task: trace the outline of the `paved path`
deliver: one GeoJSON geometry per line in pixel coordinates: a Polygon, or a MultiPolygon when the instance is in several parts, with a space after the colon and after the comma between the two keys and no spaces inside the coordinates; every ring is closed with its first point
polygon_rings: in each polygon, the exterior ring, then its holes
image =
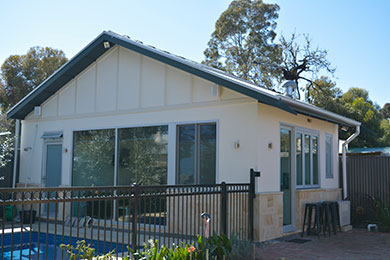
{"type": "Polygon", "coordinates": [[[339,233],[335,236],[327,237],[323,237],[319,240],[314,236],[306,237],[305,235],[304,239],[310,239],[311,241],[301,244],[289,242],[282,240],[276,240],[262,244],[257,246],[256,253],[256,259],[259,260],[315,260],[319,259],[323,260],[327,259],[336,260],[386,260],[390,259],[390,233],[385,233],[367,232],[367,230],[355,229],[348,232],[339,233]]]}

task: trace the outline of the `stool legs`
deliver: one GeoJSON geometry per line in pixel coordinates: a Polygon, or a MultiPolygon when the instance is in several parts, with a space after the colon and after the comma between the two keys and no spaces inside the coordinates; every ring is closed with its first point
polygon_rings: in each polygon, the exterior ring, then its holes
{"type": "Polygon", "coordinates": [[[319,240],[320,238],[320,233],[321,229],[320,224],[320,212],[321,210],[320,205],[316,205],[315,208],[315,215],[317,234],[319,240]]]}
{"type": "Polygon", "coordinates": [[[310,235],[311,233],[311,228],[312,212],[312,208],[314,207],[310,206],[309,205],[309,209],[308,224],[307,231],[307,235],[310,235]]]}
{"type": "Polygon", "coordinates": [[[306,221],[307,212],[309,208],[309,207],[306,203],[305,207],[304,218],[302,228],[301,238],[302,237],[304,236],[304,233],[306,221]]]}
{"type": "Polygon", "coordinates": [[[330,212],[330,204],[328,203],[323,203],[324,213],[325,217],[324,226],[324,236],[325,234],[325,230],[327,227],[329,236],[330,236],[331,232],[331,217],[333,221],[333,216],[330,212]]]}

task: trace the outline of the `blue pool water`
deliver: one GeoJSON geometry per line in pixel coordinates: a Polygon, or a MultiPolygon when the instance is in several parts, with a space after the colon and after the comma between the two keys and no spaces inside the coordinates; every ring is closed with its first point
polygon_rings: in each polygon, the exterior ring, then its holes
{"type": "MultiPolygon", "coordinates": [[[[47,255],[47,259],[62,259],[62,254],[64,254],[63,259],[67,259],[66,254],[60,247],[61,244],[70,244],[70,238],[65,235],[63,241],[61,235],[56,236],[52,234],[47,235],[46,233],[41,233],[38,236],[38,232],[31,232],[31,259],[30,256],[30,243],[29,245],[30,234],[28,232],[24,233],[21,241],[20,233],[15,233],[13,236],[13,250],[11,247],[11,234],[6,234],[4,237],[4,250],[2,253],[4,257],[4,260],[17,260],[21,259],[25,260],[32,259],[38,259],[38,254],[40,259],[45,260],[47,255]],[[46,249],[46,238],[48,242],[48,246],[46,249]],[[56,258],[53,257],[56,252],[56,258]],[[21,253],[23,257],[20,257],[21,253]],[[11,251],[12,253],[12,259],[11,256],[11,251]]],[[[96,253],[99,247],[99,254],[107,253],[115,249],[115,252],[122,253],[122,248],[127,252],[127,245],[118,244],[118,250],[116,243],[112,243],[110,248],[110,242],[106,242],[105,246],[103,241],[92,240],[92,245],[96,253]]],[[[71,242],[75,247],[77,239],[73,237],[71,242]]],[[[91,240],[87,239],[86,242],[87,245],[91,244],[91,240]]],[[[83,240],[83,238],[79,238],[78,240],[83,240]]]]}

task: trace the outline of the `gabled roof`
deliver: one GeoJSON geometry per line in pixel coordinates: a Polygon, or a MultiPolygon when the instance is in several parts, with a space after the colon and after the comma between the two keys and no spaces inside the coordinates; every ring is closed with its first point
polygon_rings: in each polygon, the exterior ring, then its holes
{"type": "MultiPolygon", "coordinates": [[[[138,41],[132,40],[129,37],[120,35],[110,31],[104,31],[83,49],[26,96],[7,112],[7,118],[23,119],[33,110],[35,106],[39,106],[52,95],[86,68],[109,49],[104,47],[104,42],[109,42],[111,47],[118,45],[138,53],[194,75],[253,98],[260,102],[289,112],[293,114],[297,114],[296,110],[291,104],[300,104],[301,102],[292,99],[288,100],[277,92],[269,90],[206,65],[198,63],[142,43],[138,41]]],[[[299,109],[311,116],[336,123],[351,126],[360,125],[360,123],[345,117],[331,113],[329,117],[327,115],[329,112],[308,104],[303,108],[299,109]]]]}

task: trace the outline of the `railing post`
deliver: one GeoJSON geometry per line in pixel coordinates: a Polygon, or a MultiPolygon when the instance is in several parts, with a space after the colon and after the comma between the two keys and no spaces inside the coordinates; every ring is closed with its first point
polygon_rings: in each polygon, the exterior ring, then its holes
{"type": "Polygon", "coordinates": [[[133,195],[134,193],[133,210],[132,229],[133,232],[132,237],[132,247],[134,251],[134,253],[137,249],[137,227],[138,209],[138,187],[135,183],[133,186],[134,190],[133,195]]]}
{"type": "Polygon", "coordinates": [[[227,187],[225,182],[222,182],[221,185],[221,228],[221,233],[225,235],[227,235],[227,206],[228,200],[227,191],[227,187]]]}
{"type": "Polygon", "coordinates": [[[255,177],[260,177],[260,173],[259,171],[255,171],[252,169],[250,169],[250,180],[248,198],[248,211],[249,234],[249,238],[252,242],[254,239],[254,200],[256,196],[255,191],[255,177]]]}

